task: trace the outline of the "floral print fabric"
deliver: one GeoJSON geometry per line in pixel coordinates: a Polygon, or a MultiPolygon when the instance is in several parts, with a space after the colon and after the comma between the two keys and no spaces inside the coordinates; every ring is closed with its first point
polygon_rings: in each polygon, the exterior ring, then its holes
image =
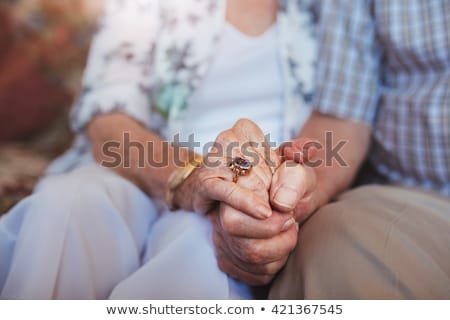
{"type": "MultiPolygon", "coordinates": [[[[173,128],[182,121],[185,111],[189,106],[189,99],[194,91],[200,84],[210,64],[225,21],[226,0],[108,0],[93,43],[84,79],[84,89],[73,109],[72,118],[73,129],[80,132],[95,115],[110,112],[119,111],[127,114],[165,137],[169,126],[173,128]]],[[[285,92],[285,138],[289,139],[296,132],[308,113],[306,109],[313,93],[314,67],[316,51],[314,1],[280,1],[280,9],[277,20],[280,56],[282,64],[285,92]]]]}

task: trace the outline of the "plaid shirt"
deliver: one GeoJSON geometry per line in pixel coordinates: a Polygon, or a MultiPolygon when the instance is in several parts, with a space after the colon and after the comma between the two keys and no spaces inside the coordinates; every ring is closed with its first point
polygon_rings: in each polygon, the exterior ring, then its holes
{"type": "Polygon", "coordinates": [[[317,77],[318,89],[313,105],[314,109],[322,113],[369,123],[373,128],[373,143],[369,158],[369,165],[375,170],[370,176],[370,181],[418,187],[437,191],[450,197],[450,0],[323,0],[319,15],[322,22],[320,31],[321,43],[317,77]]]}

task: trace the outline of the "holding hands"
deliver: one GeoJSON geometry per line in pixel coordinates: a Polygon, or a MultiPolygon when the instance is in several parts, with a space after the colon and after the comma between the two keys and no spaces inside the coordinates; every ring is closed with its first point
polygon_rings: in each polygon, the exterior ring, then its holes
{"type": "Polygon", "coordinates": [[[213,238],[220,268],[232,277],[253,285],[260,285],[269,283],[280,269],[284,266],[289,254],[295,247],[297,240],[298,225],[314,211],[314,192],[316,181],[313,169],[302,164],[312,155],[303,151],[309,140],[299,140],[285,144],[277,150],[273,150],[268,146],[263,133],[257,125],[249,120],[239,120],[232,128],[223,132],[217,137],[215,145],[205,159],[202,165],[189,176],[175,193],[174,200],[180,207],[202,213],[208,213],[213,225],[213,238]],[[231,160],[241,158],[252,162],[252,170],[241,172],[230,169],[230,154],[231,160]]]}

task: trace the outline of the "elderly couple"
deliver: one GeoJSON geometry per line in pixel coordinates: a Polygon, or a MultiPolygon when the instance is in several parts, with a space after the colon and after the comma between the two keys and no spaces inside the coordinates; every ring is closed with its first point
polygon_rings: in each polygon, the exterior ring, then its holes
{"type": "Polygon", "coordinates": [[[269,299],[450,298],[450,4],[449,0],[417,1],[367,0],[108,0],[93,42],[84,80],[84,89],[75,106],[71,123],[78,134],[74,147],[51,166],[32,196],[21,202],[0,220],[0,298],[14,299],[253,299],[254,287],[270,283],[269,299]],[[176,136],[181,142],[193,137],[198,147],[186,148],[172,142],[176,136]],[[282,148],[269,148],[266,133],[278,144],[293,141],[282,148]],[[111,166],[111,154],[119,155],[122,164],[111,166]],[[125,132],[133,144],[124,144],[125,132]],[[148,157],[163,166],[151,166],[148,157]],[[104,148],[112,141],[115,148],[104,148]]]}

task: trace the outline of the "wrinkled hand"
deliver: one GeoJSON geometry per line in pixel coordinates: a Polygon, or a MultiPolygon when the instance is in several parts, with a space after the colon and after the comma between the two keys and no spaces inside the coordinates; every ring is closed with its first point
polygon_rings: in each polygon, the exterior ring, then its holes
{"type": "Polygon", "coordinates": [[[175,192],[174,201],[181,208],[205,214],[222,203],[226,204],[237,210],[257,219],[265,219],[273,215],[269,200],[269,191],[271,184],[273,172],[280,163],[280,157],[272,150],[265,145],[265,136],[258,126],[249,120],[239,120],[232,128],[219,134],[212,149],[206,157],[201,167],[194,171],[175,192]],[[238,156],[243,157],[251,161],[253,165],[250,175],[239,177],[239,183],[232,182],[234,176],[229,167],[230,159],[238,156]]]}
{"type": "MultiPolygon", "coordinates": [[[[209,215],[213,223],[213,237],[219,268],[231,276],[252,285],[268,284],[284,265],[290,253],[296,245],[297,239],[298,225],[295,220],[298,206],[302,199],[308,197],[315,184],[314,176],[309,169],[301,164],[311,155],[307,152],[298,157],[299,151],[304,151],[302,147],[309,141],[297,141],[279,150],[279,158],[289,159],[272,171],[273,175],[268,188],[263,190],[256,188],[252,180],[245,177],[239,178],[237,185],[244,189],[252,190],[264,201],[270,201],[273,211],[270,217],[262,219],[248,215],[243,211],[226,203],[221,203],[219,209],[209,215]]],[[[241,123],[247,128],[251,128],[262,137],[262,133],[255,129],[253,123],[241,123]]],[[[301,218],[300,212],[297,217],[301,218]]]]}
{"type": "Polygon", "coordinates": [[[281,158],[285,160],[276,171],[273,177],[270,193],[270,199],[272,206],[282,212],[294,210],[294,216],[297,222],[301,224],[317,209],[318,205],[317,176],[314,169],[308,165],[310,160],[314,157],[317,151],[314,142],[309,139],[304,138],[300,138],[291,142],[282,145],[277,151],[281,158]]]}
{"type": "Polygon", "coordinates": [[[261,285],[269,283],[278,272],[285,264],[290,252],[294,249],[297,239],[298,225],[291,216],[274,211],[272,215],[265,220],[258,220],[240,212],[225,204],[221,204],[218,211],[209,215],[213,225],[213,239],[219,266],[221,270],[235,278],[251,285],[261,285]]]}
{"type": "Polygon", "coordinates": [[[259,285],[269,283],[285,263],[297,240],[298,225],[295,220],[302,220],[304,216],[302,202],[309,203],[308,198],[315,185],[315,176],[311,170],[301,164],[308,155],[298,156],[299,152],[305,142],[297,141],[278,150],[278,154],[266,146],[264,135],[257,125],[248,120],[240,120],[230,129],[223,132],[217,137],[215,146],[205,159],[205,163],[190,176],[176,193],[177,202],[184,204],[183,208],[193,208],[196,212],[205,213],[210,212],[209,216],[213,224],[213,236],[219,267],[225,272],[235,278],[253,285],[259,285]],[[230,158],[241,156],[252,161],[254,166],[250,175],[239,178],[237,183],[232,182],[232,173],[228,166],[230,158]],[[281,158],[287,160],[282,163],[281,158]]]}

